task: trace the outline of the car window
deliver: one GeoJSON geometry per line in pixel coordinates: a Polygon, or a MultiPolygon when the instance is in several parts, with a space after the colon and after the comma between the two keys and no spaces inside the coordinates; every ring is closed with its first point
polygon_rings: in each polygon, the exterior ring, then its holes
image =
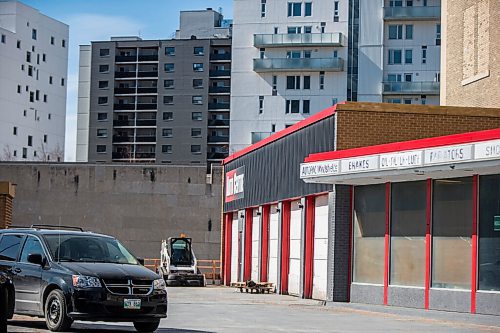
{"type": "Polygon", "coordinates": [[[21,242],[24,236],[22,235],[4,235],[0,240],[0,260],[12,261],[16,260],[18,255],[21,242]]]}
{"type": "Polygon", "coordinates": [[[43,258],[44,256],[44,252],[39,240],[35,237],[29,235],[23,247],[20,258],[20,262],[24,262],[27,263],[28,261],[28,255],[31,254],[41,254],[43,258]]]}

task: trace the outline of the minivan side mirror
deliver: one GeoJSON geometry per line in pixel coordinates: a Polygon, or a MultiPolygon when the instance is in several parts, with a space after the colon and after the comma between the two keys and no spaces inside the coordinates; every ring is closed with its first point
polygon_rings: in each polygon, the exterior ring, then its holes
{"type": "Polygon", "coordinates": [[[42,255],[37,253],[33,254],[29,254],[27,259],[29,263],[36,264],[42,266],[44,265],[44,261],[42,255]]]}
{"type": "Polygon", "coordinates": [[[145,262],[144,258],[136,258],[140,265],[144,266],[144,262],[145,262]]]}

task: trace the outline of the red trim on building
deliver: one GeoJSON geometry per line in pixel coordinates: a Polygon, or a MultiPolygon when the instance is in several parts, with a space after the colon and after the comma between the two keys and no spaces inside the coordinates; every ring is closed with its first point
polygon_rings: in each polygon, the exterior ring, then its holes
{"type": "Polygon", "coordinates": [[[424,293],[424,308],[429,310],[429,298],[431,275],[431,231],[432,209],[432,179],[427,179],[426,182],[426,228],[425,251],[425,270],[424,293]]]}
{"type": "Polygon", "coordinates": [[[262,207],[262,216],[261,233],[262,237],[261,244],[261,261],[260,282],[268,282],[268,267],[269,245],[269,234],[270,212],[270,205],[266,205],[262,207]]]}
{"type": "Polygon", "coordinates": [[[291,207],[291,201],[286,201],[282,203],[281,211],[282,209],[282,217],[281,250],[281,287],[280,294],[288,294],[289,271],[290,259],[290,229],[291,207]]]}
{"type": "Polygon", "coordinates": [[[386,305],[388,304],[388,295],[389,273],[389,236],[390,214],[391,183],[387,182],[386,185],[385,220],[385,254],[384,267],[384,295],[383,304],[386,305]]]}
{"type": "Polygon", "coordinates": [[[352,279],[352,267],[353,263],[352,261],[353,233],[353,216],[354,210],[353,212],[354,206],[354,186],[350,185],[349,196],[350,194],[349,203],[350,208],[349,225],[349,241],[348,264],[348,284],[347,297],[347,301],[350,302],[350,295],[352,279]]]}
{"type": "Polygon", "coordinates": [[[313,285],[313,281],[314,255],[314,242],[315,236],[314,232],[315,218],[315,196],[306,196],[305,231],[305,252],[304,259],[305,263],[304,272],[304,298],[312,298],[313,285]]]}
{"type": "Polygon", "coordinates": [[[232,234],[232,212],[225,214],[225,222],[224,226],[225,228],[225,232],[224,251],[225,249],[223,266],[224,268],[224,283],[226,286],[230,286],[231,278],[231,268],[232,234]]]}
{"type": "Polygon", "coordinates": [[[395,152],[408,150],[421,149],[451,145],[456,145],[484,141],[500,139],[500,129],[492,129],[494,130],[489,130],[450,135],[424,139],[400,142],[350,149],[312,154],[305,158],[305,162],[315,162],[370,155],[395,152]]]}
{"type": "MultiPolygon", "coordinates": [[[[311,116],[291,126],[268,137],[256,143],[233,154],[224,159],[222,164],[226,164],[238,158],[269,144],[289,135],[297,131],[313,124],[333,115],[336,111],[336,105],[333,106],[311,116]]],[[[345,104],[343,102],[337,104],[345,104]]]]}
{"type": "Polygon", "coordinates": [[[479,192],[478,183],[478,175],[473,175],[473,209],[472,232],[472,258],[471,281],[471,307],[470,312],[474,314],[476,311],[476,302],[477,280],[477,254],[478,256],[477,247],[478,246],[477,239],[478,217],[478,190],[479,192]]]}
{"type": "Polygon", "coordinates": [[[244,264],[243,281],[247,281],[251,279],[252,254],[252,235],[253,213],[253,209],[248,209],[248,207],[245,211],[245,232],[244,239],[245,245],[244,264]]]}

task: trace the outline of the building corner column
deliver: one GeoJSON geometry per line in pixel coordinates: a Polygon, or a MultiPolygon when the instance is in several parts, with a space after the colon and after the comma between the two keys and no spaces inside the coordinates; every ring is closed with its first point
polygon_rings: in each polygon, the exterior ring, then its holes
{"type": "Polygon", "coordinates": [[[15,191],[16,185],[9,182],[4,181],[0,181],[0,229],[5,229],[12,225],[13,204],[13,200],[15,196],[15,191]]]}

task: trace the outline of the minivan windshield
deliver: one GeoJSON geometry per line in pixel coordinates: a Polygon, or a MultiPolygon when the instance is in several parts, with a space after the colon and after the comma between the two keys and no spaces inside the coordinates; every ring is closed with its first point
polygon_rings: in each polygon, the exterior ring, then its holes
{"type": "Polygon", "coordinates": [[[112,238],[90,235],[55,234],[44,235],[44,237],[54,260],[62,262],[98,262],[107,263],[130,264],[137,265],[139,261],[122,245],[116,239],[112,238]]]}

